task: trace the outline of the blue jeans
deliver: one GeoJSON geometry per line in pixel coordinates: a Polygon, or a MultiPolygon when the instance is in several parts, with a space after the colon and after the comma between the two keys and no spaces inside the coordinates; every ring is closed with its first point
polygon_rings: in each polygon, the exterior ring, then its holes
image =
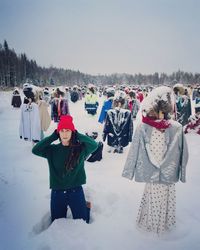
{"type": "Polygon", "coordinates": [[[64,190],[52,190],[51,193],[51,215],[52,223],[55,219],[62,218],[66,218],[67,216],[67,211],[68,205],[70,208],[72,213],[73,219],[82,219],[89,223],[90,212],[86,205],[86,202],[82,186],[78,186],[80,187],[71,188],[64,190]]]}

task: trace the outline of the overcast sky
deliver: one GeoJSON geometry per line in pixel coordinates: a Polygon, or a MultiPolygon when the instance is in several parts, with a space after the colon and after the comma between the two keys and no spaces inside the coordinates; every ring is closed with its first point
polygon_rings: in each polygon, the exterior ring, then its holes
{"type": "Polygon", "coordinates": [[[38,65],[49,67],[51,65],[68,69],[79,70],[84,73],[97,74],[126,73],[134,74],[139,72],[145,74],[157,72],[171,73],[180,69],[186,71],[194,73],[200,71],[200,0],[0,0],[0,41],[1,45],[6,38],[10,48],[14,48],[17,54],[26,53],[29,59],[35,59],[38,65]]]}

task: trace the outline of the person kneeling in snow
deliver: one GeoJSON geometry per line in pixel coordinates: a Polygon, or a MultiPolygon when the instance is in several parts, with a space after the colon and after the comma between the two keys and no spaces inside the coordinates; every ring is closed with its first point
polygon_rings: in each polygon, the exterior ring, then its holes
{"type": "Polygon", "coordinates": [[[89,223],[90,212],[90,208],[86,202],[82,185],[86,183],[86,176],[84,166],[84,161],[91,153],[97,149],[97,143],[89,137],[78,132],[73,123],[73,118],[69,115],[65,115],[60,118],[57,128],[50,136],[45,138],[34,146],[32,150],[33,154],[46,158],[48,160],[50,177],[51,201],[51,217],[52,223],[55,219],[62,218],[66,218],[67,212],[67,207],[69,206],[72,212],[73,219],[82,219],[89,223]],[[60,140],[60,144],[51,144],[58,139],[60,140]]]}

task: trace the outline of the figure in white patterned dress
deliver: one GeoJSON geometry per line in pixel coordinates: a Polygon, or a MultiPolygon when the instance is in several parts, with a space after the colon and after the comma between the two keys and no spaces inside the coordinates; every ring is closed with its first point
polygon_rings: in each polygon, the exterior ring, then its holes
{"type": "Polygon", "coordinates": [[[170,119],[170,114],[173,110],[173,94],[171,89],[167,87],[160,87],[153,90],[144,101],[142,108],[143,114],[142,123],[137,127],[133,138],[122,175],[122,176],[132,180],[134,176],[136,182],[146,182],[145,187],[138,213],[137,220],[137,226],[143,230],[160,234],[173,229],[176,223],[176,204],[175,183],[179,181],[186,182],[186,167],[188,159],[188,149],[186,139],[183,130],[182,125],[176,121],[170,119]]]}

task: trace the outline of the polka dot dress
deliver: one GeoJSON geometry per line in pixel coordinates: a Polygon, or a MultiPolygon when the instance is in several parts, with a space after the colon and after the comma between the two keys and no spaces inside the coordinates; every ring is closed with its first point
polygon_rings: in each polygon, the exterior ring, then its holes
{"type": "MultiPolygon", "coordinates": [[[[151,231],[156,233],[161,234],[171,229],[175,226],[176,220],[175,216],[176,204],[175,188],[175,184],[165,185],[167,184],[146,183],[145,187],[138,213],[137,222],[138,227],[143,229],[146,231],[151,231]]],[[[161,162],[165,153],[166,149],[165,136],[162,132],[154,128],[153,129],[152,134],[150,142],[150,150],[157,162],[161,162]]]]}

